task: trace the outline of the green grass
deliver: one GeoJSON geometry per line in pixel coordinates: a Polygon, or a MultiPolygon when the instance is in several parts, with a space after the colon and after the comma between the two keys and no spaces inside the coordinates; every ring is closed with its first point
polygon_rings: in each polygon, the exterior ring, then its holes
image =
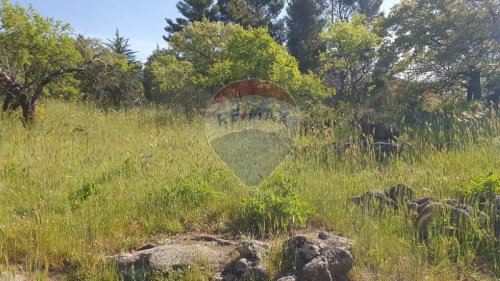
{"type": "MultiPolygon", "coordinates": [[[[120,112],[103,112],[91,106],[46,101],[39,111],[37,123],[27,128],[22,125],[17,114],[0,116],[0,263],[4,271],[20,266],[44,279],[49,272],[58,272],[70,279],[107,280],[118,277],[104,261],[106,256],[131,250],[147,241],[175,234],[196,231],[219,233],[232,230],[231,217],[241,210],[243,199],[249,198],[255,189],[244,186],[223,163],[207,142],[202,117],[189,121],[165,109],[136,109],[120,112]]],[[[323,148],[323,144],[357,135],[341,126],[320,136],[303,137],[299,146],[308,147],[307,152],[295,152],[285,158],[277,171],[296,180],[298,198],[314,208],[314,213],[308,217],[308,226],[336,231],[355,240],[354,253],[356,264],[353,273],[354,280],[496,280],[500,265],[476,259],[473,249],[462,249],[466,254],[453,258],[445,254],[454,242],[444,238],[426,244],[416,240],[412,222],[402,214],[375,216],[362,213],[347,204],[348,198],[374,188],[383,189],[393,184],[404,183],[413,187],[419,196],[453,197],[458,188],[468,184],[472,177],[487,175],[491,170],[500,174],[500,127],[498,119],[493,118],[484,126],[477,120],[477,130],[463,129],[458,124],[453,133],[444,137],[463,142],[461,147],[445,152],[438,152],[434,144],[443,134],[433,125],[407,128],[402,136],[415,145],[416,151],[378,163],[372,154],[353,150],[341,155],[323,148]]]]}

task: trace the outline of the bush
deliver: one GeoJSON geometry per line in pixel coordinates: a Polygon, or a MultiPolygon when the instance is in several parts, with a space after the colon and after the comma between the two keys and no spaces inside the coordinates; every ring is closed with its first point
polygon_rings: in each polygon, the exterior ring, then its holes
{"type": "Polygon", "coordinates": [[[500,195],[500,176],[496,175],[494,172],[490,172],[487,176],[478,176],[473,178],[469,184],[463,187],[459,191],[459,196],[465,201],[469,202],[473,202],[477,200],[492,200],[498,195],[500,195]]]}
{"type": "Polygon", "coordinates": [[[279,174],[267,180],[266,180],[256,193],[249,199],[243,201],[243,211],[241,215],[241,224],[239,227],[260,236],[270,235],[283,233],[291,229],[304,226],[308,216],[311,212],[311,208],[304,202],[298,199],[296,192],[296,182],[279,174]]]}

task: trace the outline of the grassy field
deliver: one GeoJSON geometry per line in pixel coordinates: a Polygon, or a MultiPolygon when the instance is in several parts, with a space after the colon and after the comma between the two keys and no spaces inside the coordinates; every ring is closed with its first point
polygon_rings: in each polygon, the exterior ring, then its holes
{"type": "MultiPolygon", "coordinates": [[[[106,256],[130,250],[149,241],[189,232],[233,233],[235,229],[234,217],[241,210],[244,198],[250,196],[256,190],[243,186],[214,153],[205,136],[203,119],[188,120],[163,109],[137,109],[119,112],[103,112],[91,106],[47,101],[39,108],[37,123],[25,128],[16,114],[0,116],[0,263],[3,271],[20,267],[35,272],[33,278],[46,279],[49,272],[57,272],[69,279],[109,280],[117,277],[114,270],[104,262],[106,256]]],[[[324,151],[323,144],[344,139],[358,134],[344,126],[317,136],[302,137],[295,152],[285,158],[275,173],[296,179],[298,198],[312,207],[305,227],[332,230],[353,239],[356,265],[352,273],[353,280],[498,280],[500,264],[486,263],[476,258],[473,249],[462,249],[465,254],[454,256],[447,254],[452,241],[444,238],[426,244],[416,239],[413,224],[402,213],[375,217],[361,212],[348,204],[348,198],[374,188],[384,189],[396,183],[404,183],[411,186],[419,196],[430,195],[442,198],[453,197],[457,189],[468,184],[471,178],[492,172],[500,173],[500,121],[495,117],[485,126],[456,127],[452,135],[443,135],[431,124],[406,129],[402,137],[414,144],[416,151],[378,163],[371,154],[352,151],[339,155],[332,150],[324,151]],[[444,139],[461,141],[461,147],[443,152],[436,150],[436,142],[444,139]]]]}

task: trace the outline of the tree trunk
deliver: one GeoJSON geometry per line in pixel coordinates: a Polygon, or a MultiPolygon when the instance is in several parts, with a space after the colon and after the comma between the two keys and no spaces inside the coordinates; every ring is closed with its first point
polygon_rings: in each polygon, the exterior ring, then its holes
{"type": "Polygon", "coordinates": [[[29,99],[27,95],[23,94],[18,98],[19,102],[19,104],[22,110],[23,120],[26,123],[30,123],[34,121],[35,115],[35,101],[32,101],[32,99],[29,99]]]}
{"type": "Polygon", "coordinates": [[[6,98],[5,99],[2,107],[2,111],[5,112],[7,111],[11,102],[13,97],[12,96],[11,94],[7,94],[6,98]]]}
{"type": "Polygon", "coordinates": [[[467,87],[467,101],[478,100],[482,99],[480,75],[481,74],[480,70],[474,69],[469,74],[469,79],[467,87]]]}

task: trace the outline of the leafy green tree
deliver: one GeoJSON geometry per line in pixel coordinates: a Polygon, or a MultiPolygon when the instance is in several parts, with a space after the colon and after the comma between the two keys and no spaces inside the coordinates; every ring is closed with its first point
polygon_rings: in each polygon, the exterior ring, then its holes
{"type": "Polygon", "coordinates": [[[491,0],[477,1],[431,0],[412,0],[403,2],[395,6],[387,21],[389,27],[395,38],[390,42],[394,54],[402,54],[394,61],[393,73],[414,81],[427,81],[432,89],[442,91],[460,85],[465,91],[467,100],[479,100],[482,96],[482,80],[488,80],[484,73],[493,73],[498,70],[499,48],[498,31],[500,8],[497,1],[491,0]]]}
{"type": "Polygon", "coordinates": [[[78,51],[75,41],[70,35],[71,30],[69,25],[43,17],[32,8],[25,9],[19,5],[13,5],[6,0],[2,0],[0,10],[0,82],[7,94],[3,104],[3,110],[22,108],[24,121],[32,121],[35,114],[36,101],[44,94],[47,86],[69,73],[84,71],[93,58],[86,58],[78,51]]]}
{"type": "Polygon", "coordinates": [[[188,61],[178,59],[172,55],[159,53],[146,68],[151,78],[151,88],[150,97],[152,101],[182,107],[188,117],[197,109],[201,107],[206,100],[204,96],[199,93],[199,77],[193,65],[188,61]]]}
{"type": "Polygon", "coordinates": [[[119,34],[119,30],[117,29],[116,28],[115,37],[111,39],[107,39],[108,42],[105,45],[111,50],[116,53],[120,55],[126,56],[127,59],[129,63],[137,63],[136,56],[134,55],[138,52],[130,49],[129,39],[124,37],[119,34]]]}
{"type": "Polygon", "coordinates": [[[213,0],[184,0],[178,2],[176,6],[178,10],[185,18],[178,18],[174,20],[166,18],[167,26],[165,30],[168,34],[168,36],[163,36],[164,40],[169,41],[175,33],[180,31],[184,29],[188,24],[192,22],[201,21],[204,19],[213,20],[217,20],[217,16],[219,11],[219,7],[213,4],[213,0]]]}
{"type": "Polygon", "coordinates": [[[270,33],[278,42],[283,43],[286,37],[284,24],[284,20],[279,18],[281,13],[285,6],[285,0],[218,0],[218,5],[220,8],[220,19],[226,22],[233,22],[241,25],[246,28],[253,27],[267,27],[270,33]]]}
{"type": "Polygon", "coordinates": [[[225,24],[221,22],[211,22],[207,20],[191,23],[183,30],[175,34],[169,43],[171,52],[180,58],[190,62],[198,73],[202,75],[207,75],[210,67],[215,63],[223,59],[224,51],[227,48],[227,44],[231,37],[238,32],[242,32],[243,28],[241,26],[229,23],[225,24]]]}
{"type": "Polygon", "coordinates": [[[322,68],[323,74],[328,85],[335,87],[337,94],[337,99],[340,101],[359,103],[368,95],[373,85],[373,72],[376,59],[376,49],[381,39],[369,28],[366,18],[362,15],[355,15],[351,22],[343,21],[339,21],[332,25],[322,34],[326,47],[325,52],[321,54],[322,68]]]}
{"type": "Polygon", "coordinates": [[[215,88],[224,86],[231,82],[239,80],[255,78],[259,79],[272,81],[283,87],[295,98],[306,98],[331,96],[334,92],[330,91],[323,86],[320,80],[312,74],[305,75],[301,75],[295,58],[287,53],[284,47],[276,42],[268,33],[265,28],[260,28],[241,31],[235,34],[228,43],[227,48],[224,55],[225,59],[216,63],[211,67],[209,75],[205,78],[203,82],[215,88]]]}
{"type": "Polygon", "coordinates": [[[124,54],[119,53],[109,48],[106,44],[102,44],[99,39],[86,38],[80,35],[76,40],[79,50],[87,56],[99,58],[100,63],[96,63],[89,65],[87,71],[78,73],[77,78],[80,82],[79,88],[82,95],[82,99],[96,102],[103,107],[114,106],[117,110],[124,105],[133,104],[139,102],[143,99],[144,93],[142,82],[142,69],[140,64],[136,63],[131,63],[124,54]]]}
{"type": "Polygon", "coordinates": [[[298,61],[300,70],[304,73],[310,70],[314,71],[319,69],[319,55],[322,50],[320,34],[325,26],[325,20],[322,15],[326,5],[326,0],[290,0],[288,3],[286,23],[288,28],[287,43],[288,50],[298,61]]]}

